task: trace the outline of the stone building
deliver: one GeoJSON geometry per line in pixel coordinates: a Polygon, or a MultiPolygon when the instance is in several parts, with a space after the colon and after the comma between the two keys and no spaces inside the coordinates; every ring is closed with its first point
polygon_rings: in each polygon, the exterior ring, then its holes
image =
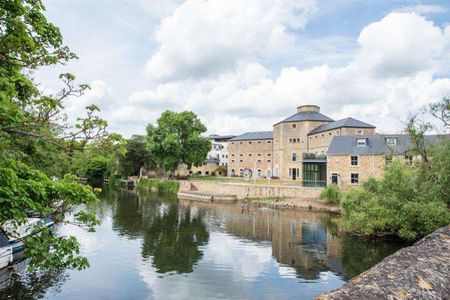
{"type": "MultiPolygon", "coordinates": [[[[408,151],[411,147],[410,139],[408,135],[389,134],[391,135],[380,134],[378,135],[350,136],[341,136],[333,138],[327,152],[327,184],[336,184],[340,186],[356,186],[371,177],[378,179],[383,177],[385,166],[393,161],[398,161],[408,165],[412,165],[421,158],[412,156],[408,151]]],[[[432,135],[424,137],[427,143],[437,142],[439,138],[448,138],[448,136],[443,136],[432,135]]]]}
{"type": "Polygon", "coordinates": [[[243,176],[245,170],[248,169],[252,170],[253,174],[259,178],[272,176],[272,158],[273,154],[272,141],[272,131],[266,131],[264,132],[249,132],[233,138],[228,141],[228,153],[229,157],[228,166],[228,176],[243,176]]]}
{"type": "Polygon", "coordinates": [[[259,177],[273,177],[298,181],[304,186],[325,186],[327,182],[326,153],[333,138],[337,136],[354,135],[370,135],[375,134],[375,126],[350,118],[335,121],[320,112],[320,108],[315,105],[304,105],[298,107],[296,113],[285,119],[273,125],[273,132],[250,132],[234,138],[229,141],[229,153],[231,161],[229,163],[229,175],[241,176],[245,169],[250,169],[259,177]]]}
{"type": "Polygon", "coordinates": [[[203,165],[197,167],[193,166],[191,170],[187,170],[185,166],[181,166],[178,170],[178,173],[182,175],[197,175],[208,176],[214,174],[218,176],[227,176],[226,172],[228,169],[228,141],[234,137],[233,135],[209,135],[212,143],[211,149],[208,153],[203,165]]]}

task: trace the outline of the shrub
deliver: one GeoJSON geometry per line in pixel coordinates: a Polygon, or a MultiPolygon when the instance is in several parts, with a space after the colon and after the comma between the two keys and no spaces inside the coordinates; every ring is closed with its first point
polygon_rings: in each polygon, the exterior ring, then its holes
{"type": "Polygon", "coordinates": [[[321,192],[320,197],[320,199],[325,200],[330,203],[339,203],[340,201],[341,193],[338,186],[336,184],[332,184],[328,186],[321,192]]]}
{"type": "Polygon", "coordinates": [[[370,179],[358,189],[352,190],[343,194],[341,203],[344,211],[344,225],[347,230],[354,233],[371,236],[394,235],[406,240],[414,240],[422,237],[441,227],[448,225],[450,221],[450,213],[447,206],[448,194],[441,192],[448,188],[448,179],[449,147],[440,146],[433,152],[433,158],[430,164],[423,164],[417,168],[409,168],[395,161],[386,167],[384,178],[380,180],[370,179]],[[446,160],[448,167],[443,167],[446,160]]]}
{"type": "Polygon", "coordinates": [[[145,189],[151,191],[155,191],[161,194],[175,194],[178,192],[179,188],[179,182],[174,180],[161,180],[155,179],[141,178],[139,182],[138,187],[139,188],[145,189]]]}

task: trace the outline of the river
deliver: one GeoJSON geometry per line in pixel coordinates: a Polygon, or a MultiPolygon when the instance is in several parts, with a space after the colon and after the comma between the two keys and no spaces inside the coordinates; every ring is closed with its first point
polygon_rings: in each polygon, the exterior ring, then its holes
{"type": "Polygon", "coordinates": [[[310,299],[324,291],[335,289],[403,246],[396,243],[369,242],[339,235],[331,219],[337,217],[330,214],[305,211],[276,210],[248,205],[212,204],[173,199],[152,194],[127,191],[104,190],[99,196],[101,201],[93,207],[102,223],[94,234],[72,225],[57,225],[57,233],[76,235],[81,245],[81,254],[89,258],[90,268],[82,271],[66,270],[29,274],[22,270],[26,268],[26,261],[15,265],[15,271],[0,271],[0,298],[22,299],[33,298],[58,299],[296,299],[310,299]]]}

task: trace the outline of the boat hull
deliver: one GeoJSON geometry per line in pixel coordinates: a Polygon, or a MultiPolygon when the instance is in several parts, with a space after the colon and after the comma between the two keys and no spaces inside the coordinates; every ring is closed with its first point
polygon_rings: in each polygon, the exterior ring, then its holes
{"type": "Polygon", "coordinates": [[[13,258],[12,247],[4,247],[0,248],[0,269],[2,269],[8,266],[13,260],[13,258]]]}

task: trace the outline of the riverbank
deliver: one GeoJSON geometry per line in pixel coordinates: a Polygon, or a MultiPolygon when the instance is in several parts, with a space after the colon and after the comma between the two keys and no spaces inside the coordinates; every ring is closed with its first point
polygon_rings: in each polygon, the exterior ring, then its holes
{"type": "Polygon", "coordinates": [[[307,210],[321,212],[341,213],[341,208],[339,204],[334,204],[325,202],[321,200],[313,199],[283,198],[285,199],[247,199],[246,202],[256,205],[260,206],[264,206],[276,209],[292,209],[307,210]]]}
{"type": "Polygon", "coordinates": [[[321,295],[315,298],[318,300],[333,299],[450,299],[450,224],[449,226],[439,229],[409,247],[403,248],[385,259],[367,271],[356,277],[338,289],[321,295]]]}

